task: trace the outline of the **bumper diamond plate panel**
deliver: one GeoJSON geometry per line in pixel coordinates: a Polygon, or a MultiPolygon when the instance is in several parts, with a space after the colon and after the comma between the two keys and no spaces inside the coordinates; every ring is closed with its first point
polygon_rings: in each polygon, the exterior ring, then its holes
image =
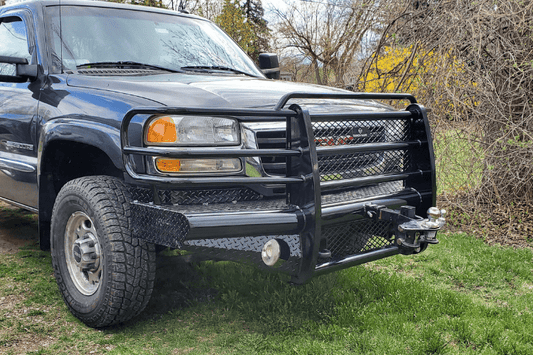
{"type": "MultiPolygon", "coordinates": [[[[249,188],[236,187],[238,188],[224,188],[202,189],[172,190],[157,190],[158,197],[162,204],[167,205],[188,205],[230,203],[242,201],[260,201],[265,197],[249,188]]],[[[145,188],[131,188],[132,199],[146,203],[153,202],[154,198],[154,194],[152,190],[145,188]]]]}
{"type": "Polygon", "coordinates": [[[321,198],[323,206],[331,205],[348,201],[354,201],[372,196],[376,197],[400,192],[404,190],[406,184],[402,181],[394,181],[390,182],[380,183],[374,186],[364,187],[357,189],[331,193],[322,194],[321,198]]]}
{"type": "Polygon", "coordinates": [[[191,240],[185,241],[184,245],[189,246],[197,246],[214,248],[228,250],[252,251],[255,252],[260,253],[265,243],[271,239],[280,239],[286,241],[290,248],[290,255],[292,256],[301,257],[300,242],[299,235],[287,235],[281,236],[267,236],[251,237],[229,238],[208,239],[196,240],[191,240]]]}
{"type": "Polygon", "coordinates": [[[283,272],[291,274],[297,273],[302,255],[300,245],[300,239],[299,235],[278,235],[274,236],[243,237],[233,238],[204,239],[200,240],[186,240],[183,246],[188,250],[199,252],[216,260],[231,260],[246,263],[252,263],[266,270],[283,272]],[[290,255],[289,260],[285,262],[278,268],[274,269],[265,265],[261,257],[261,251],[264,244],[271,239],[282,239],[289,245],[290,251],[290,255]]]}
{"type": "Polygon", "coordinates": [[[188,233],[190,228],[186,217],[180,214],[155,205],[147,205],[136,203],[131,203],[132,221],[132,229],[133,235],[140,238],[156,244],[176,248],[182,247],[184,239],[188,233]]]}

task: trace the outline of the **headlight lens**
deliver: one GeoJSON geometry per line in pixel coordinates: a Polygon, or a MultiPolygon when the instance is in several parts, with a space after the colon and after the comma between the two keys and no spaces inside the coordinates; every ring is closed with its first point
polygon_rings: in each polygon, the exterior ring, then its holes
{"type": "Polygon", "coordinates": [[[151,145],[167,145],[190,146],[212,146],[239,145],[240,141],[239,126],[236,120],[227,118],[211,117],[181,116],[156,116],[149,121],[145,133],[145,143],[151,145]]]}
{"type": "Polygon", "coordinates": [[[155,164],[159,172],[174,174],[210,174],[233,173],[240,172],[242,168],[241,160],[233,158],[217,159],[186,159],[164,158],[155,158],[155,164]]]}

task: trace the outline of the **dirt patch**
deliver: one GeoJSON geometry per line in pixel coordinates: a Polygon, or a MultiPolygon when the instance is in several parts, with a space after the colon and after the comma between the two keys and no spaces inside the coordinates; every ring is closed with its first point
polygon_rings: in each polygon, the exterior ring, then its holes
{"type": "Polygon", "coordinates": [[[13,253],[18,252],[21,247],[38,242],[38,232],[37,215],[29,211],[0,202],[0,254],[13,253]]]}
{"type": "MultiPolygon", "coordinates": [[[[489,245],[495,245],[510,246],[516,248],[528,248],[533,249],[533,220],[531,216],[533,212],[533,206],[530,205],[517,203],[512,206],[480,206],[476,209],[468,204],[466,198],[463,203],[459,203],[452,205],[448,204],[443,200],[437,205],[445,207],[449,212],[445,229],[452,232],[457,232],[462,231],[482,239],[489,245]]],[[[456,201],[462,201],[458,197],[456,201]]]]}
{"type": "Polygon", "coordinates": [[[0,296],[0,318],[4,326],[0,328],[0,354],[11,349],[11,352],[19,354],[37,351],[47,347],[57,340],[49,335],[55,323],[55,317],[49,317],[45,318],[50,312],[55,313],[59,313],[50,307],[43,306],[37,307],[27,307],[23,305],[25,298],[23,295],[19,294],[15,295],[0,296]]]}

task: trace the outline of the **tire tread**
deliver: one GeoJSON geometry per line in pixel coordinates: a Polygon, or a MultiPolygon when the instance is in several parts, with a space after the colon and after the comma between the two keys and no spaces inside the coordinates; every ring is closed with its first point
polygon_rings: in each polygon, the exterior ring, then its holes
{"type": "MultiPolygon", "coordinates": [[[[54,206],[53,215],[57,213],[62,200],[68,195],[73,194],[84,196],[99,216],[107,240],[103,242],[109,243],[110,259],[107,270],[109,282],[104,293],[105,300],[102,307],[90,316],[81,313],[72,307],[73,300],[66,286],[57,261],[53,259],[54,272],[61,292],[66,303],[72,313],[86,324],[92,327],[104,327],[124,322],[139,314],[146,306],[151,296],[155,279],[155,246],[142,240],[131,236],[129,194],[125,185],[118,179],[107,176],[92,176],[75,179],[65,184],[58,195],[54,206]]],[[[54,231],[54,220],[51,227],[54,231]]],[[[52,256],[54,251],[52,246],[52,256]]]]}

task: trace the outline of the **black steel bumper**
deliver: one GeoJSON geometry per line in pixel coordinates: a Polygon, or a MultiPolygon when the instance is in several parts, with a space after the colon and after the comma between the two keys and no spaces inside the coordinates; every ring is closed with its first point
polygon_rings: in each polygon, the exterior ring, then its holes
{"type": "Polygon", "coordinates": [[[418,252],[429,243],[435,243],[436,228],[421,228],[407,232],[400,227],[408,221],[422,221],[421,217],[435,202],[435,172],[432,142],[425,110],[412,96],[401,94],[362,94],[344,95],[292,93],[282,98],[275,111],[179,108],[146,108],[131,110],[123,121],[121,135],[124,164],[132,189],[132,227],[134,235],[157,244],[197,251],[215,259],[253,262],[265,268],[260,252],[267,241],[275,239],[286,248],[285,261],[276,269],[291,274],[294,282],[303,282],[315,275],[371,261],[396,254],[418,252]],[[163,149],[156,147],[146,147],[132,136],[153,114],[232,117],[242,122],[286,122],[285,149],[163,149]],[[285,176],[177,177],[146,174],[142,164],[145,156],[159,156],[179,158],[210,158],[285,157],[285,176]],[[401,139],[349,145],[342,144],[330,147],[317,147],[316,127],[322,123],[329,124],[337,122],[385,122],[402,121],[401,127],[407,127],[401,139]],[[274,186],[284,186],[285,197],[262,198],[257,201],[237,201],[188,205],[167,203],[161,197],[163,192],[233,187],[274,186]],[[361,112],[349,114],[325,114],[312,116],[298,105],[292,105],[288,111],[282,107],[292,98],[365,99],[407,99],[412,102],[405,111],[375,112],[361,112]],[[346,177],[326,171],[319,166],[332,155],[339,162],[391,151],[401,151],[402,163],[392,169],[346,177]],[[392,185],[401,187],[379,193],[358,196],[357,191],[392,185]],[[400,206],[414,206],[407,209],[400,206]]]}

